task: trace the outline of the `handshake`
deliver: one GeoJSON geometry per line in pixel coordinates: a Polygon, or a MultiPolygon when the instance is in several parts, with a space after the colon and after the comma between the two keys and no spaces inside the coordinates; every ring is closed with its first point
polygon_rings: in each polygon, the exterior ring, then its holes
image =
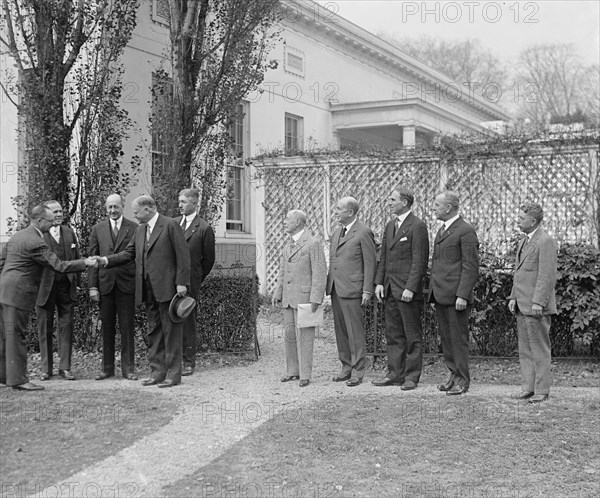
{"type": "Polygon", "coordinates": [[[107,263],[107,259],[105,257],[97,256],[90,256],[84,259],[86,266],[90,267],[94,267],[103,266],[107,263]]]}

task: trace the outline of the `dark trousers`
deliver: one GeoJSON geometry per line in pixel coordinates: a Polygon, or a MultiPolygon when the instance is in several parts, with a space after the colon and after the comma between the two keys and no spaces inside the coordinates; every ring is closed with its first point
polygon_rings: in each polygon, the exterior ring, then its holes
{"type": "Polygon", "coordinates": [[[25,335],[29,324],[30,310],[24,310],[5,304],[0,304],[0,382],[9,386],[16,386],[29,382],[27,375],[27,355],[25,335]]]}
{"type": "Polygon", "coordinates": [[[388,377],[399,382],[409,380],[418,384],[422,370],[422,328],[421,319],[422,301],[402,302],[399,297],[392,296],[391,288],[389,288],[384,302],[385,306],[385,327],[387,343],[388,361],[388,377]]]}
{"type": "Polygon", "coordinates": [[[339,358],[342,364],[342,374],[362,379],[364,375],[366,364],[365,356],[366,352],[366,343],[364,325],[363,310],[361,304],[361,298],[342,298],[337,295],[334,288],[331,293],[335,332],[339,358]]]}
{"type": "Polygon", "coordinates": [[[197,349],[197,333],[196,326],[198,309],[196,306],[190,315],[183,323],[183,362],[185,366],[189,366],[195,369],[197,349]]]}
{"type": "Polygon", "coordinates": [[[134,306],[135,294],[125,293],[115,285],[110,293],[101,295],[100,302],[100,311],[102,323],[103,345],[103,372],[113,376],[115,372],[115,352],[116,320],[118,319],[121,341],[121,370],[124,377],[135,371],[134,348],[134,337],[135,333],[134,324],[134,306]]]}
{"type": "Polygon", "coordinates": [[[53,375],[53,343],[54,313],[55,307],[58,313],[58,350],[60,359],[59,370],[71,370],[71,364],[73,329],[73,318],[74,304],[70,296],[70,282],[66,279],[54,283],[48,299],[44,306],[36,306],[39,343],[41,355],[41,369],[43,373],[53,375]]]}
{"type": "Polygon", "coordinates": [[[450,380],[455,384],[460,386],[469,387],[470,383],[469,364],[469,333],[468,322],[471,306],[467,305],[466,309],[462,311],[457,311],[454,305],[442,305],[436,302],[436,313],[438,320],[442,349],[446,365],[451,373],[450,380]]]}
{"type": "Polygon", "coordinates": [[[148,357],[151,370],[151,377],[160,381],[168,379],[176,383],[181,383],[182,361],[182,341],[183,323],[173,323],[169,316],[170,301],[158,302],[153,294],[150,282],[147,279],[144,283],[144,292],[148,326],[148,357]]]}

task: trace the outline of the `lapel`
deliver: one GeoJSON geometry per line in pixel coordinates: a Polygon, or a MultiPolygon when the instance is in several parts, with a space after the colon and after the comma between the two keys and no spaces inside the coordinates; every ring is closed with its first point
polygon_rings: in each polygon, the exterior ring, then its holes
{"type": "Polygon", "coordinates": [[[527,242],[527,237],[523,238],[520,242],[517,254],[519,255],[518,257],[517,268],[519,268],[522,264],[528,255],[535,249],[537,240],[539,238],[541,229],[538,229],[529,242],[527,242]]]}
{"type": "MultiPolygon", "coordinates": [[[[130,229],[130,227],[126,225],[124,220],[123,218],[121,226],[119,230],[117,238],[114,245],[115,247],[115,251],[116,253],[119,246],[123,241],[127,235],[130,229]]],[[[110,221],[109,223],[109,231],[110,229],[110,221]]]]}
{"type": "Polygon", "coordinates": [[[387,234],[393,237],[392,244],[388,247],[391,249],[400,239],[406,235],[412,225],[413,217],[414,216],[411,211],[403,221],[401,225],[397,231],[395,236],[393,236],[393,232],[395,225],[397,219],[395,217],[390,225],[391,233],[387,234]]]}
{"type": "MultiPolygon", "coordinates": [[[[164,225],[164,220],[163,216],[159,214],[153,230],[152,230],[147,250],[149,252],[152,247],[156,241],[163,229],[164,225]]],[[[145,238],[145,233],[144,236],[145,238]]]]}
{"type": "Polygon", "coordinates": [[[305,245],[308,238],[308,234],[306,230],[306,228],[304,232],[298,241],[296,243],[292,249],[291,244],[292,243],[288,243],[289,251],[288,261],[292,261],[291,260],[295,254],[299,252],[304,246],[305,245]]]}
{"type": "Polygon", "coordinates": [[[455,230],[462,220],[462,217],[460,217],[452,223],[449,228],[445,231],[443,235],[439,236],[439,234],[436,238],[436,244],[440,243],[444,240],[455,230]]]}
{"type": "Polygon", "coordinates": [[[190,239],[194,233],[198,230],[199,224],[199,216],[196,214],[191,223],[186,227],[185,236],[186,241],[190,239]]]}
{"type": "Polygon", "coordinates": [[[338,243],[336,249],[337,250],[340,246],[344,244],[353,238],[358,228],[358,224],[359,222],[357,219],[352,226],[352,228],[348,231],[347,232],[343,238],[341,238],[341,233],[342,229],[341,227],[339,228],[338,239],[338,243]]]}

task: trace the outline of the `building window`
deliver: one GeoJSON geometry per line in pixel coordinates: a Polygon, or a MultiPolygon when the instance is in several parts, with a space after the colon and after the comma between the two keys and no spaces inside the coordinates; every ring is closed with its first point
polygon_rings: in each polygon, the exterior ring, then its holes
{"type": "Polygon", "coordinates": [[[227,195],[226,218],[226,230],[243,232],[247,231],[246,220],[248,218],[247,214],[246,203],[247,196],[246,187],[246,175],[245,160],[247,152],[247,141],[246,136],[248,128],[247,123],[246,104],[238,104],[236,111],[230,130],[232,141],[232,154],[234,158],[227,168],[227,195]]]}
{"type": "Polygon", "coordinates": [[[169,0],[151,0],[152,4],[152,20],[155,22],[169,26],[170,13],[169,12],[169,0]]]}
{"type": "Polygon", "coordinates": [[[305,77],[305,56],[304,52],[289,46],[285,45],[284,64],[285,71],[287,72],[303,78],[305,77]]]}
{"type": "Polygon", "coordinates": [[[297,155],[299,151],[303,150],[303,119],[302,117],[286,113],[285,116],[285,155],[297,155]]]}
{"type": "Polygon", "coordinates": [[[170,135],[171,126],[173,95],[173,83],[171,78],[164,73],[158,73],[154,72],[152,75],[152,100],[151,131],[152,145],[151,149],[152,159],[152,174],[153,178],[157,175],[165,174],[167,172],[169,156],[169,144],[172,143],[170,135]]]}

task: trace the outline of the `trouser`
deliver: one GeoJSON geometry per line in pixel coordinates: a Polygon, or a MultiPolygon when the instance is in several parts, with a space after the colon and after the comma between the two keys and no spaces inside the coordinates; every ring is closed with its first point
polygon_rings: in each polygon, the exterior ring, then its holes
{"type": "Polygon", "coordinates": [[[315,327],[297,328],[297,310],[289,306],[283,309],[283,320],[285,345],[286,373],[287,376],[299,376],[301,380],[311,380],[313,364],[313,352],[315,333],[315,327]]]}
{"type": "Polygon", "coordinates": [[[9,386],[16,386],[29,382],[27,375],[27,363],[26,332],[28,328],[31,311],[0,303],[0,382],[9,386]]]}
{"type": "Polygon", "coordinates": [[[551,349],[549,333],[551,322],[551,315],[536,317],[517,312],[518,344],[522,387],[522,391],[543,395],[549,394],[550,387],[551,349]]]}
{"type": "Polygon", "coordinates": [[[100,302],[100,311],[102,322],[103,346],[103,372],[110,375],[115,374],[115,348],[116,322],[118,318],[121,341],[121,370],[124,377],[135,371],[134,348],[135,324],[134,318],[135,314],[134,294],[122,292],[116,284],[109,293],[101,295],[100,302]]]}
{"type": "Polygon", "coordinates": [[[365,353],[366,355],[366,340],[365,336],[363,312],[361,304],[361,298],[342,298],[337,295],[334,288],[331,293],[332,305],[334,320],[334,325],[339,358],[342,363],[342,374],[362,379],[364,375],[366,364],[365,353]]]}
{"type": "Polygon", "coordinates": [[[457,311],[454,305],[443,305],[436,302],[436,313],[438,321],[443,354],[446,365],[451,373],[451,380],[454,384],[468,388],[470,384],[469,363],[469,333],[468,322],[471,306],[467,305],[466,309],[461,311],[457,311]]]}

